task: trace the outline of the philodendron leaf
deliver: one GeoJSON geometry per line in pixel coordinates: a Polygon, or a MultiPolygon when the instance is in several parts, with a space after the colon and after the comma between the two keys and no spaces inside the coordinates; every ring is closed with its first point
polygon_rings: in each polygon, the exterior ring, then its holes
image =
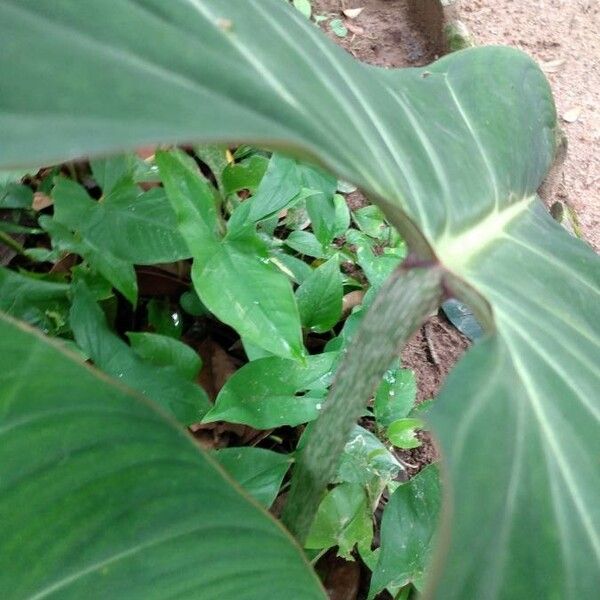
{"type": "Polygon", "coordinates": [[[232,448],[219,449],[214,455],[215,458],[228,473],[236,481],[265,508],[269,508],[277,497],[282,481],[292,462],[292,457],[261,448],[247,447],[232,448]]]}
{"type": "Polygon", "coordinates": [[[210,403],[204,390],[182,374],[180,368],[173,366],[158,366],[152,361],[146,362],[130,347],[108,328],[105,316],[84,283],[80,282],[74,285],[74,298],[70,314],[70,323],[77,344],[93,361],[98,368],[120,380],[126,385],[140,392],[177,417],[180,422],[187,425],[200,421],[209,408],[210,403]]]}
{"type": "Polygon", "coordinates": [[[236,232],[221,239],[217,215],[208,186],[180,155],[164,153],[157,154],[157,161],[167,193],[177,215],[181,232],[194,258],[192,278],[196,291],[206,307],[220,319],[234,328],[242,337],[276,355],[291,358],[301,358],[304,354],[298,310],[290,282],[286,276],[269,261],[267,247],[253,231],[236,232]]]}
{"type": "Polygon", "coordinates": [[[0,59],[0,167],[50,162],[80,155],[103,153],[160,141],[259,142],[305,154],[371,195],[420,258],[435,259],[446,269],[445,286],[473,308],[489,332],[465,357],[431,415],[449,470],[451,548],[440,547],[441,579],[431,582],[432,593],[445,600],[481,597],[496,599],[551,597],[579,600],[600,586],[600,439],[599,435],[600,271],[598,259],[587,246],[563,232],[544,212],[535,194],[554,156],[556,116],[547,81],[533,61],[518,51],[505,48],[475,48],[453,53],[425,68],[389,71],[359,64],[282,0],[199,0],[165,3],[161,0],[117,0],[109,7],[94,1],[43,3],[33,0],[4,0],[0,5],[0,33],[4,44],[0,59]],[[32,80],[45,94],[31,94],[32,80]],[[61,68],[44,69],[50,60],[61,68]]]}
{"type": "Polygon", "coordinates": [[[294,426],[314,420],[318,415],[324,401],[324,391],[331,382],[338,353],[330,352],[306,357],[305,365],[299,361],[274,357],[259,358],[245,365],[229,378],[220,392],[213,407],[204,418],[204,422],[225,421],[244,424],[260,429],[265,429],[287,425],[294,426]]]}
{"type": "Polygon", "coordinates": [[[322,332],[330,330],[341,319],[343,290],[342,279],[339,266],[339,258],[335,256],[313,271],[310,276],[306,278],[296,291],[296,296],[302,324],[313,331],[322,332]]]}
{"type": "Polygon", "coordinates": [[[37,598],[77,599],[84,597],[147,599],[174,596],[219,599],[259,600],[267,588],[277,597],[307,600],[326,599],[315,575],[288,534],[246,496],[192,440],[159,410],[118,383],[88,367],[32,330],[0,314],[0,353],[3,357],[0,390],[0,517],[0,594],[4,599],[37,598]]]}
{"type": "Polygon", "coordinates": [[[426,568],[431,560],[433,538],[438,524],[441,499],[441,492],[437,465],[432,465],[427,467],[411,480],[399,486],[394,493],[385,508],[381,528],[381,548],[376,566],[373,572],[369,595],[370,599],[387,587],[398,589],[412,582],[421,588],[426,568]]]}

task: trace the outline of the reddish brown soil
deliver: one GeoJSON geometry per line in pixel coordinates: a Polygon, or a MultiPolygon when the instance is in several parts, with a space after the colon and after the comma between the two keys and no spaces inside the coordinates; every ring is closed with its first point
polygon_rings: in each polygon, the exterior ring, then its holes
{"type": "Polygon", "coordinates": [[[419,30],[414,27],[408,16],[408,0],[313,0],[315,14],[328,15],[339,17],[343,8],[352,8],[365,7],[357,19],[347,19],[351,27],[359,28],[359,33],[351,33],[345,38],[340,38],[334,35],[325,22],[322,28],[329,33],[334,40],[344,47],[359,60],[380,66],[397,67],[422,66],[434,60],[434,47],[419,30]]]}
{"type": "MultiPolygon", "coordinates": [[[[455,7],[456,14],[467,26],[477,44],[503,44],[520,48],[538,60],[548,77],[553,89],[561,124],[567,136],[569,148],[563,173],[547,202],[562,201],[572,207],[577,215],[583,237],[596,251],[600,251],[600,155],[596,149],[600,140],[600,3],[596,0],[456,0],[455,7]]],[[[424,65],[435,58],[436,45],[415,28],[408,15],[408,3],[420,0],[314,0],[315,13],[339,16],[342,9],[364,7],[358,18],[347,21],[360,32],[341,39],[333,34],[326,23],[322,26],[337,41],[360,60],[381,66],[402,67],[424,65]]]]}
{"type": "Polygon", "coordinates": [[[459,16],[469,28],[477,44],[506,44],[520,48],[540,62],[551,84],[562,126],[567,136],[569,148],[562,178],[555,192],[556,199],[568,202],[574,209],[579,219],[583,236],[596,250],[600,252],[600,155],[597,150],[600,139],[600,3],[596,0],[462,0],[458,5],[459,16]],[[568,122],[574,115],[579,110],[579,115],[574,122],[568,122]]]}

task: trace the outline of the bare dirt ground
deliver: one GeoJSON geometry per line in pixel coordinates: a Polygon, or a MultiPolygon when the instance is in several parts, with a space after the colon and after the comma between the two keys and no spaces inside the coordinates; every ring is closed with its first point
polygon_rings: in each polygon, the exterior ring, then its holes
{"type": "MultiPolygon", "coordinates": [[[[582,236],[596,251],[600,251],[600,155],[597,149],[600,138],[600,0],[459,0],[456,4],[459,17],[468,27],[477,44],[502,44],[517,47],[528,53],[540,63],[551,83],[561,124],[568,138],[569,149],[562,177],[548,201],[560,200],[573,208],[580,224],[582,236]]],[[[426,64],[435,58],[435,48],[412,24],[408,16],[407,0],[314,0],[315,14],[340,15],[340,11],[347,8],[365,8],[357,18],[348,21],[353,29],[346,38],[332,37],[359,59],[376,65],[396,67],[418,66],[426,64]]],[[[328,30],[328,23],[323,23],[324,30],[328,30]]]]}
{"type": "Polygon", "coordinates": [[[536,59],[545,71],[553,90],[562,127],[567,135],[569,147],[563,177],[556,192],[558,197],[569,204],[575,211],[579,219],[583,236],[596,250],[600,252],[600,155],[598,151],[600,140],[600,2],[596,0],[461,0],[458,4],[459,15],[471,32],[478,44],[507,44],[521,49],[536,59]]]}

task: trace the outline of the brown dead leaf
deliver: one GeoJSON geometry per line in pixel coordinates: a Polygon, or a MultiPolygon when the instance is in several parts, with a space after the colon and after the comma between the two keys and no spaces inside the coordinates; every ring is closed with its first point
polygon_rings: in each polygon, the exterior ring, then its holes
{"type": "Polygon", "coordinates": [[[154,155],[157,147],[155,146],[146,146],[137,149],[136,152],[137,155],[144,160],[151,159],[154,155]]]}
{"type": "Polygon", "coordinates": [[[49,196],[41,192],[36,192],[33,197],[32,208],[37,212],[38,212],[48,207],[53,205],[53,199],[49,196]]]}
{"type": "Polygon", "coordinates": [[[342,11],[345,17],[349,19],[355,19],[363,12],[364,8],[365,7],[362,7],[358,8],[353,8],[345,9],[342,11]]]}
{"type": "Polygon", "coordinates": [[[553,73],[559,71],[566,61],[565,59],[561,58],[548,61],[542,61],[541,64],[542,70],[547,73],[553,73]]]}
{"type": "Polygon", "coordinates": [[[198,377],[198,382],[206,391],[209,397],[214,401],[227,380],[240,367],[239,362],[226,352],[220,345],[208,337],[200,343],[196,348],[203,361],[203,366],[198,377]]]}
{"type": "Polygon", "coordinates": [[[351,312],[353,308],[362,304],[365,294],[364,290],[355,290],[344,295],[342,302],[342,315],[347,316],[351,312]]]}
{"type": "Polygon", "coordinates": [[[354,561],[348,561],[338,556],[332,551],[326,554],[317,564],[316,568],[322,579],[329,598],[329,600],[356,600],[358,594],[360,582],[360,567],[358,563],[354,561]]]}
{"type": "Polygon", "coordinates": [[[67,273],[78,263],[79,259],[75,254],[68,253],[55,263],[51,269],[50,268],[50,273],[67,273]]]}
{"type": "Polygon", "coordinates": [[[346,22],[345,25],[348,30],[349,31],[355,35],[357,35],[361,36],[365,34],[365,31],[363,27],[357,25],[350,22],[346,22]]]}

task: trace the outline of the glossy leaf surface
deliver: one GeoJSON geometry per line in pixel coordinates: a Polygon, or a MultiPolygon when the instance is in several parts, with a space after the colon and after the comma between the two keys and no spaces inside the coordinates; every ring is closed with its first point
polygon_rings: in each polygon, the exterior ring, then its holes
{"type": "Polygon", "coordinates": [[[3,599],[44,598],[77,599],[87,597],[165,598],[174,595],[212,600],[232,598],[260,600],[267,588],[277,596],[307,600],[323,600],[325,595],[298,548],[286,532],[253,502],[163,413],[116,382],[77,361],[37,334],[0,315],[0,351],[3,357],[0,392],[0,461],[3,475],[0,481],[0,591],[3,599]]]}
{"type": "Polygon", "coordinates": [[[261,430],[284,425],[293,426],[313,420],[317,417],[324,401],[324,392],[331,381],[338,354],[333,352],[306,357],[306,365],[298,361],[276,357],[259,358],[243,366],[228,379],[218,396],[215,405],[205,417],[204,422],[225,421],[245,424],[261,430]]]}
{"type": "Polygon", "coordinates": [[[70,313],[70,323],[77,344],[93,361],[97,367],[155,402],[176,417],[182,424],[187,425],[200,421],[211,405],[207,396],[199,385],[193,383],[174,366],[157,367],[149,361],[145,361],[109,328],[104,314],[85,285],[77,284],[74,290],[74,298],[70,313]]]}
{"type": "Polygon", "coordinates": [[[219,450],[215,454],[215,458],[227,472],[236,481],[265,508],[269,508],[277,497],[282,481],[292,462],[292,457],[261,448],[249,447],[231,447],[219,450]]]}
{"type": "Polygon", "coordinates": [[[431,416],[449,467],[452,514],[451,548],[440,550],[448,559],[437,588],[440,599],[540,597],[579,599],[600,585],[600,494],[599,443],[600,270],[598,259],[586,245],[570,237],[544,213],[535,194],[553,158],[556,118],[548,83],[534,63],[519,51],[502,48],[477,48],[454,53],[423,69],[383,70],[358,64],[282,0],[192,0],[166,4],[160,0],[115,0],[112,11],[94,1],[42,3],[31,0],[5,0],[0,7],[0,20],[5,48],[0,57],[0,168],[40,163],[161,141],[253,142],[303,153],[360,187],[375,200],[417,253],[426,258],[437,257],[448,271],[448,284],[486,321],[490,337],[472,349],[449,381],[431,416]],[[33,79],[46,93],[30,94],[33,79]],[[66,68],[50,70],[43,67],[49,60],[66,68]],[[494,473],[494,485],[481,485],[494,473]]]}

